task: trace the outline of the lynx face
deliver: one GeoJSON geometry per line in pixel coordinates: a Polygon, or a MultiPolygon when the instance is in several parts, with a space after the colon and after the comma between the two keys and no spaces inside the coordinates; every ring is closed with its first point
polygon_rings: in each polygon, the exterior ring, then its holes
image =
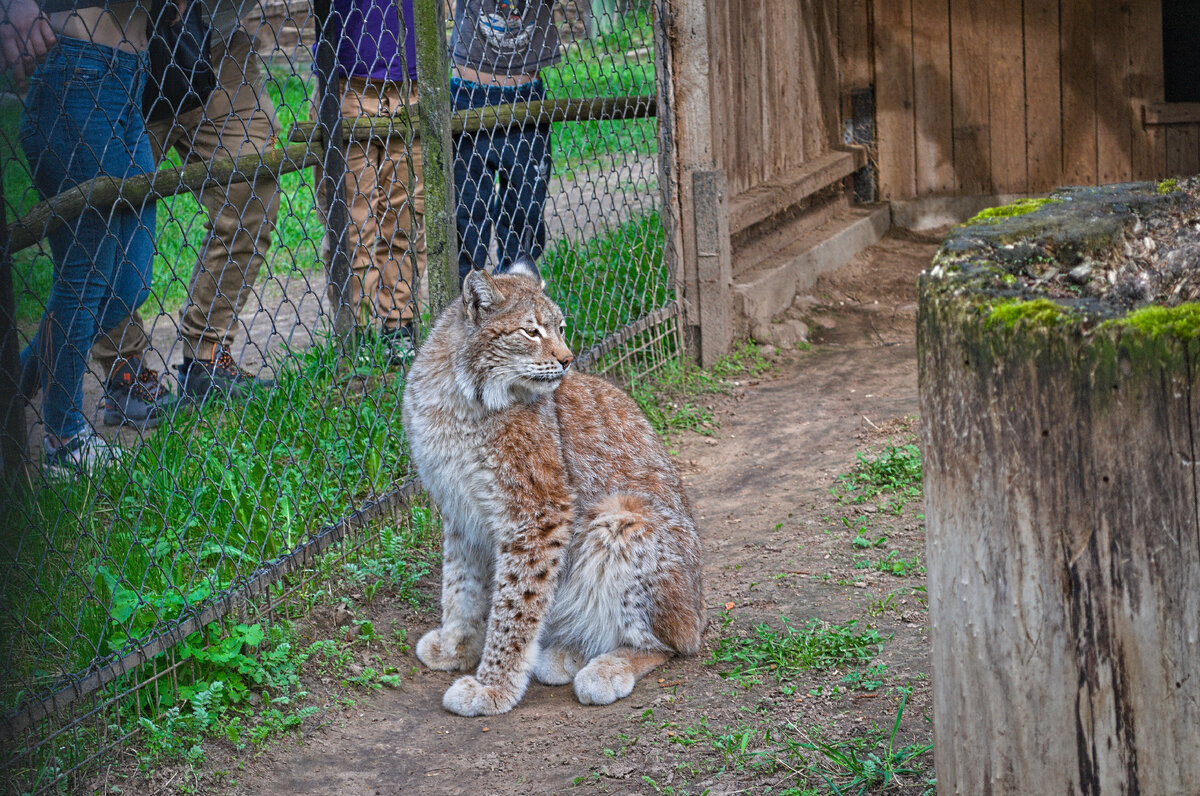
{"type": "Polygon", "coordinates": [[[575,357],[564,340],[565,322],[561,311],[542,291],[539,278],[524,271],[493,277],[482,271],[473,271],[464,281],[462,297],[466,322],[463,343],[456,361],[456,380],[468,395],[474,395],[490,410],[497,410],[516,403],[527,403],[538,396],[552,393],[559,385],[575,357]]]}

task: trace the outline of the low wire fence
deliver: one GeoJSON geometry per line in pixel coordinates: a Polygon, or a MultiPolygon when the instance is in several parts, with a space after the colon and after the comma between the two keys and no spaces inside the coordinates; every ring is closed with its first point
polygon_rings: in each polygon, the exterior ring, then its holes
{"type": "MultiPolygon", "coordinates": [[[[79,788],[92,764],[166,713],[202,709],[212,697],[212,668],[224,670],[224,698],[239,702],[256,690],[277,690],[247,656],[276,618],[302,615],[321,586],[391,549],[389,575],[411,583],[431,566],[436,533],[407,462],[399,411],[411,348],[455,290],[464,267],[505,268],[516,250],[534,256],[568,320],[569,338],[582,367],[629,381],[680,355],[679,303],[665,248],[659,185],[654,24],[646,4],[548,3],[555,44],[534,97],[518,76],[450,80],[446,46],[481,30],[464,2],[442,7],[440,0],[242,6],[233,20],[219,8],[208,15],[216,88],[202,105],[145,122],[146,142],[127,112],[142,110],[140,57],[130,40],[104,51],[61,38],[25,90],[10,82],[0,104],[0,147],[5,225],[0,237],[0,403],[5,490],[0,523],[0,790],[25,793],[79,788]],[[355,76],[353,51],[383,53],[390,46],[400,51],[398,73],[355,76]],[[481,86],[492,89],[487,102],[466,97],[481,86]],[[123,164],[99,155],[114,149],[126,153],[123,164]]],[[[529,31],[538,3],[502,4],[509,46],[529,31]]]]}

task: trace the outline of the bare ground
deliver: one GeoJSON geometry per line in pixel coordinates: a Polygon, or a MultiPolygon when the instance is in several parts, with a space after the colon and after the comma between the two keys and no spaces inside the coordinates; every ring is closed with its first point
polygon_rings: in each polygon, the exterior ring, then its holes
{"type": "MultiPolygon", "coordinates": [[[[310,683],[314,693],[325,691],[326,707],[294,733],[260,748],[240,750],[212,741],[200,771],[164,766],[126,778],[114,767],[101,780],[118,783],[122,793],[193,792],[251,794],[499,794],[783,793],[800,785],[827,794],[820,766],[834,783],[849,781],[816,750],[797,747],[802,757],[785,754],[780,742],[849,741],[890,733],[904,690],[911,689],[894,746],[932,742],[923,566],[902,577],[863,567],[850,540],[863,524],[887,543],[866,553],[870,560],[896,549],[899,559],[925,558],[920,503],[910,503],[894,515],[881,497],[877,505],[853,506],[830,494],[860,453],[910,441],[916,424],[915,277],[936,251],[935,239],[893,234],[816,288],[787,313],[810,323],[814,348],[785,357],[771,373],[710,402],[722,425],[714,439],[692,434],[673,443],[703,536],[709,624],[703,651],[692,659],[674,659],[639,683],[630,697],[606,707],[581,707],[568,688],[534,685],[510,714],[486,719],[463,719],[443,711],[440,697],[455,675],[426,670],[403,643],[361,648],[361,662],[394,665],[403,675],[400,688],[374,692],[346,689],[327,677],[310,683]],[[875,628],[887,641],[873,664],[886,664],[880,687],[868,691],[843,682],[847,670],[801,672],[790,693],[768,676],[749,689],[721,675],[728,667],[708,663],[721,638],[747,636],[762,621],[779,630],[782,615],[799,627],[811,618],[875,628]]],[[[378,627],[403,627],[412,641],[436,624],[437,571],[422,584],[430,602],[420,611],[384,598],[358,610],[378,627]]],[[[926,773],[903,776],[888,792],[922,794],[932,773],[932,753],[915,761],[926,773]]],[[[332,611],[317,612],[308,631],[318,638],[338,621],[332,611]]]]}

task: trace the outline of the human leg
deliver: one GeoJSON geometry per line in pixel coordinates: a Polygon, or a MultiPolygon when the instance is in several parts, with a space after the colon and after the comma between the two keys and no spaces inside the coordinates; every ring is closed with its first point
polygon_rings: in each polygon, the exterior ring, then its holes
{"type": "MultiPolygon", "coordinates": [[[[130,314],[144,298],[149,276],[148,250],[152,250],[153,215],[148,224],[139,213],[118,207],[111,209],[89,208],[72,222],[48,235],[55,265],[52,286],[40,329],[22,356],[23,372],[38,357],[42,391],[42,419],[46,427],[48,453],[63,453],[68,463],[84,463],[90,429],[82,411],[82,386],[87,354],[95,338],[98,320],[112,313],[130,314]],[[137,229],[152,242],[150,248],[137,242],[137,229]]],[[[139,56],[63,36],[57,49],[39,69],[26,100],[27,113],[21,128],[21,144],[32,167],[35,186],[44,199],[101,174],[124,178],[152,170],[138,105],[144,74],[139,56]]]]}
{"type": "MultiPolygon", "coordinates": [[[[200,399],[215,390],[234,397],[244,396],[249,386],[270,384],[239,369],[229,352],[236,334],[237,319],[247,300],[263,264],[279,209],[278,186],[274,177],[259,174],[253,182],[206,188],[199,197],[207,212],[206,237],[189,285],[189,301],[180,314],[184,361],[180,369],[183,390],[189,396],[200,399]]],[[[244,30],[235,32],[227,48],[214,43],[213,58],[218,65],[218,86],[208,100],[197,123],[180,138],[175,147],[191,162],[208,162],[216,158],[237,157],[266,151],[279,128],[274,109],[263,85],[258,59],[244,30]]]]}
{"type": "MultiPolygon", "coordinates": [[[[502,185],[495,225],[499,254],[498,271],[505,271],[522,253],[537,261],[543,252],[545,243],[545,228],[544,213],[552,164],[549,126],[515,129],[505,136],[500,156],[499,174],[502,185]]],[[[518,101],[533,101],[543,99],[545,92],[541,82],[519,89],[518,101]]]]}
{"type": "MultiPolygon", "coordinates": [[[[459,249],[459,276],[462,280],[471,269],[484,269],[487,263],[492,231],[491,211],[495,194],[494,172],[498,161],[492,132],[481,130],[470,133],[464,133],[455,140],[454,179],[456,202],[456,226],[459,249]]],[[[500,89],[481,86],[452,78],[454,109],[459,110],[499,103],[501,97],[500,89]]]]}

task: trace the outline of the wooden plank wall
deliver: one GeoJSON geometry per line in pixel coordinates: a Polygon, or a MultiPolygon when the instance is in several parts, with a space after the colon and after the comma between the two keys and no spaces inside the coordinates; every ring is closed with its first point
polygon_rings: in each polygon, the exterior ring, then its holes
{"type": "MultiPolygon", "coordinates": [[[[1044,192],[1065,184],[1096,184],[1200,172],[1200,124],[1143,125],[1142,106],[1162,102],[1161,0],[919,0],[871,0],[870,50],[876,95],[877,151],[882,199],[906,199],[924,196],[1044,192]]],[[[862,17],[852,11],[856,0],[840,0],[839,19],[862,17]]],[[[862,76],[851,77],[842,58],[842,89],[862,76]]],[[[854,25],[840,24],[841,35],[864,36],[854,25]]],[[[842,40],[839,50],[850,51],[863,45],[842,40]]]]}
{"type": "MultiPolygon", "coordinates": [[[[726,171],[730,195],[735,196],[797,168],[830,151],[841,140],[838,84],[839,0],[746,0],[736,3],[710,3],[710,49],[715,67],[712,73],[713,107],[728,109],[713,121],[716,165],[726,171]]],[[[864,5],[868,0],[840,0],[845,5],[864,5]]]]}

